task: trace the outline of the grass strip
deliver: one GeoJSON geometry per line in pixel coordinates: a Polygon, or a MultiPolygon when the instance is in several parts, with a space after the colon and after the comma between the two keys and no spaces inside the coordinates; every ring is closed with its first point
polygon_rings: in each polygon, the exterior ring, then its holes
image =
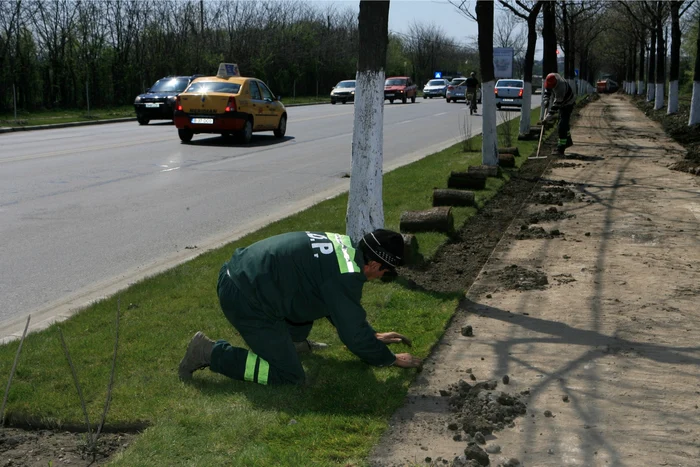
{"type": "MultiPolygon", "coordinates": [[[[121,302],[118,360],[107,424],[131,425],[146,422],[149,426],[128,449],[111,460],[113,465],[136,466],[171,465],[303,466],[364,465],[366,456],[382,434],[392,413],[402,404],[416,370],[377,369],[364,364],[343,347],[331,325],[319,320],[310,338],[332,344],[328,351],[302,357],[309,384],[303,387],[270,387],[234,381],[205,370],[195,374],[194,383],[186,386],[177,380],[177,366],[192,335],[198,330],[240,346],[245,344],[221,313],[215,291],[218,269],[236,248],[279,233],[296,230],[345,231],[346,193],[279,221],[219,249],[206,252],[195,259],[156,276],[138,282],[116,296],[98,302],[60,325],[71,355],[89,417],[99,418],[105,396],[104,382],[109,380],[113,366],[113,315],[121,302]]],[[[45,426],[79,425],[84,413],[72,382],[72,372],[64,357],[57,325],[25,338],[23,357],[8,399],[7,421],[11,425],[33,421],[45,426]]],[[[397,330],[413,339],[412,353],[425,358],[444,331],[461,295],[432,293],[408,289],[399,281],[389,284],[367,283],[363,300],[370,321],[378,331],[397,330]]],[[[445,187],[450,171],[481,163],[480,153],[463,153],[461,143],[384,175],[385,227],[397,230],[402,211],[430,208],[433,187],[445,187]]],[[[422,254],[429,258],[448,237],[435,233],[417,234],[422,254]]],[[[519,167],[534,150],[538,141],[517,141],[517,120],[508,125],[510,141],[520,148],[519,167]]],[[[475,193],[479,206],[495,194],[512,173],[506,169],[503,178],[488,180],[486,189],[475,193]]],[[[8,375],[17,341],[0,347],[0,375],[8,375]]],[[[462,225],[477,211],[473,208],[455,208],[455,226],[462,225]]],[[[403,345],[394,345],[395,352],[408,351],[403,345]]],[[[477,135],[473,148],[482,145],[477,135]]],[[[540,112],[532,111],[535,122],[540,112]]]]}

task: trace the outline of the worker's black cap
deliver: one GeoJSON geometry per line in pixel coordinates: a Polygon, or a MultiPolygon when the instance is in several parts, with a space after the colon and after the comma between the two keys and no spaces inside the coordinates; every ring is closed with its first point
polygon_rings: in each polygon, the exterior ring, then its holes
{"type": "Polygon", "coordinates": [[[365,235],[361,240],[375,259],[382,264],[392,270],[404,264],[404,241],[401,234],[390,230],[382,229],[378,229],[365,235]]]}

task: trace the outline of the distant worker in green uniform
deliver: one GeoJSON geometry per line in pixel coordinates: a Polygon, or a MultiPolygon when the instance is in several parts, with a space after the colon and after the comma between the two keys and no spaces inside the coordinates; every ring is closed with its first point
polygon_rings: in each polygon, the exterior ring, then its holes
{"type": "Polygon", "coordinates": [[[238,331],[251,350],[235,347],[223,340],[215,342],[199,331],[194,335],[179,366],[179,378],[184,381],[190,380],[194,371],[208,367],[213,371],[235,379],[264,384],[304,384],[305,373],[297,353],[327,346],[307,340],[314,321],[326,317],[335,327],[341,340],[351,352],[370,365],[381,367],[394,366],[412,368],[420,366],[421,360],[408,353],[394,354],[386,344],[402,342],[410,344],[410,340],[397,332],[378,333],[368,324],[361,302],[363,285],[369,280],[396,277],[396,267],[403,265],[404,242],[400,233],[379,229],[364,236],[356,246],[347,235],[323,232],[292,232],[271,237],[235,251],[231,259],[220,270],[217,289],[221,307],[225,316],[238,331]]]}
{"type": "Polygon", "coordinates": [[[556,148],[552,152],[553,155],[565,155],[565,149],[573,145],[570,129],[570,120],[576,100],[576,96],[573,90],[569,84],[562,76],[557,73],[551,73],[546,76],[544,87],[542,102],[542,106],[545,110],[545,116],[543,120],[543,124],[551,124],[556,118],[558,112],[560,114],[558,128],[558,143],[556,148]]]}

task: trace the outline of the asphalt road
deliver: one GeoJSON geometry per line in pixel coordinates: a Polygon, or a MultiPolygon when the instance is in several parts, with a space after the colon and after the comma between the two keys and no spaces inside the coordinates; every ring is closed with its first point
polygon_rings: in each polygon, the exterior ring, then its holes
{"type": "MultiPolygon", "coordinates": [[[[32,313],[32,329],[43,327],[56,317],[66,316],[93,300],[109,295],[145,276],[161,271],[349,188],[349,180],[342,176],[350,173],[353,105],[288,107],[287,137],[279,140],[270,133],[255,133],[251,145],[243,146],[214,135],[196,135],[190,145],[181,144],[173,124],[162,122],[139,127],[135,122],[1,134],[0,143],[0,339],[21,333],[28,313],[32,313]]],[[[385,172],[459,142],[465,118],[469,118],[473,135],[481,132],[481,115],[469,116],[464,103],[446,104],[443,99],[419,100],[414,104],[385,104],[384,151],[385,172]]],[[[539,106],[540,96],[534,96],[533,106],[539,106]]],[[[509,113],[519,119],[519,111],[509,113]]]]}

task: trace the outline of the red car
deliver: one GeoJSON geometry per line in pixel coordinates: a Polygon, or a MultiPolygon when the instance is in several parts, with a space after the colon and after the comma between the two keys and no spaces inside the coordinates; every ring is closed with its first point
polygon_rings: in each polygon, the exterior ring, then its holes
{"type": "Polygon", "coordinates": [[[385,100],[389,99],[390,103],[400,99],[405,104],[410,97],[412,103],[415,103],[417,92],[417,86],[412,81],[410,77],[388,77],[385,82],[385,91],[384,89],[385,100]]]}

